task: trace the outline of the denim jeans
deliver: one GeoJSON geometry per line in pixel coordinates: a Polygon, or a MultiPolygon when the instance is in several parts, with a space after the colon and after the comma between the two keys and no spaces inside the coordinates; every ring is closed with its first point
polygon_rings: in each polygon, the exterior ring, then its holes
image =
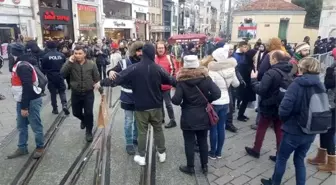
{"type": "Polygon", "coordinates": [[[287,161],[292,153],[294,152],[294,158],[293,158],[295,169],[296,181],[296,185],[305,185],[306,179],[306,171],[305,164],[304,160],[309,149],[314,140],[316,135],[294,135],[284,132],[284,134],[277,155],[275,168],[274,173],[272,178],[273,184],[274,185],[280,185],[281,181],[286,169],[286,165],[287,161]]]}
{"type": "Polygon", "coordinates": [[[214,108],[216,112],[218,115],[219,119],[218,123],[214,126],[211,127],[210,132],[210,143],[211,149],[209,153],[209,155],[221,156],[222,149],[224,144],[225,136],[225,128],[227,113],[229,106],[229,104],[224,104],[226,105],[214,105],[214,108]]]}
{"type": "Polygon", "coordinates": [[[136,121],[134,115],[134,111],[126,110],[124,110],[125,116],[125,123],[124,128],[126,143],[126,145],[133,145],[133,140],[137,140],[137,130],[136,121]]]}
{"type": "MultiPolygon", "coordinates": [[[[171,90],[166,90],[168,91],[162,91],[162,92],[164,103],[166,107],[168,114],[170,120],[175,120],[174,112],[173,107],[171,100],[171,90]]],[[[162,108],[163,120],[164,122],[165,118],[165,113],[164,108],[162,108]]]]}
{"type": "Polygon", "coordinates": [[[31,127],[35,135],[35,139],[36,147],[37,149],[45,147],[44,146],[44,141],[43,126],[41,122],[40,111],[41,111],[42,103],[42,98],[36,98],[38,99],[31,100],[29,104],[28,111],[29,115],[26,117],[22,117],[21,114],[21,104],[19,101],[17,104],[17,128],[19,132],[18,148],[26,150],[27,149],[28,135],[28,125],[30,124],[31,127]]]}

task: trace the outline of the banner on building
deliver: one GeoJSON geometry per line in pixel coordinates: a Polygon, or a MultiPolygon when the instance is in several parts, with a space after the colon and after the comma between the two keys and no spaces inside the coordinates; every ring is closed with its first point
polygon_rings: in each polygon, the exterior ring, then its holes
{"type": "Polygon", "coordinates": [[[238,38],[243,38],[256,39],[257,35],[257,24],[253,22],[249,23],[242,23],[238,28],[238,38]]]}

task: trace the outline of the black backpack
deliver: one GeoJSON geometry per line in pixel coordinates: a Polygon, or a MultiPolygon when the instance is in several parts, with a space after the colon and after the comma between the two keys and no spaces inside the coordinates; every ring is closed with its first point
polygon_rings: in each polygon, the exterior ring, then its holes
{"type": "Polygon", "coordinates": [[[275,92],[274,90],[272,97],[269,98],[262,101],[262,104],[267,106],[271,105],[275,105],[279,106],[280,105],[283,98],[289,86],[293,81],[293,80],[290,76],[290,75],[277,68],[273,68],[269,70],[273,70],[277,72],[280,76],[281,80],[280,79],[279,90],[278,88],[275,92]]]}
{"type": "Polygon", "coordinates": [[[336,76],[335,67],[328,67],[326,70],[326,76],[325,74],[324,84],[327,90],[328,89],[332,89],[336,87],[336,76]]]}
{"type": "Polygon", "coordinates": [[[21,64],[26,65],[34,66],[33,67],[37,75],[38,81],[38,87],[42,89],[42,91],[44,91],[48,82],[48,79],[47,78],[38,67],[30,64],[31,63],[26,62],[22,62],[21,64]]]}

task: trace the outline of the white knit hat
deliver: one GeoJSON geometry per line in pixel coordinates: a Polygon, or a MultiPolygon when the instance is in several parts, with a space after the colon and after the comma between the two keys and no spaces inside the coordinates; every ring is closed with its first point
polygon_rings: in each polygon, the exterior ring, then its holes
{"type": "Polygon", "coordinates": [[[196,55],[188,55],[184,57],[183,60],[184,61],[183,64],[183,68],[198,68],[200,65],[198,58],[196,55]]]}
{"type": "Polygon", "coordinates": [[[310,47],[306,42],[300,42],[300,44],[299,42],[295,48],[295,52],[298,53],[303,50],[308,49],[309,51],[310,47]]]}
{"type": "Polygon", "coordinates": [[[228,46],[224,46],[224,48],[219,48],[214,51],[213,51],[212,55],[215,60],[218,61],[223,61],[228,58],[229,51],[229,47],[228,46]]]}

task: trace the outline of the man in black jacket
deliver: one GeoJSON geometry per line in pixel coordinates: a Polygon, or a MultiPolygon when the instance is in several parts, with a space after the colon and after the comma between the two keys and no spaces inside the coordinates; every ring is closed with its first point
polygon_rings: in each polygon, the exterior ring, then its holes
{"type": "Polygon", "coordinates": [[[28,125],[30,124],[35,136],[36,148],[33,158],[40,158],[44,151],[44,141],[43,126],[41,122],[40,113],[42,105],[41,90],[38,86],[38,77],[33,65],[35,65],[36,61],[28,55],[24,55],[24,46],[19,43],[12,43],[11,48],[12,54],[15,60],[14,65],[12,69],[11,88],[14,98],[17,102],[17,128],[19,132],[18,149],[13,153],[8,156],[8,159],[19,157],[28,154],[27,144],[28,140],[28,125]]]}
{"type": "Polygon", "coordinates": [[[149,43],[144,45],[142,52],[142,58],[140,62],[132,65],[118,74],[115,80],[105,79],[95,85],[95,89],[101,86],[115,86],[124,84],[130,82],[135,102],[135,114],[138,130],[138,149],[139,155],[134,156],[134,161],[143,166],[147,163],[145,161],[146,139],[149,124],[153,125],[155,143],[156,143],[160,162],[164,162],[166,158],[166,152],[164,134],[162,128],[162,114],[163,98],[161,88],[161,84],[176,85],[176,80],[172,77],[162,68],[154,62],[155,56],[155,49],[154,45],[149,43]]]}
{"type": "Polygon", "coordinates": [[[67,108],[67,101],[65,92],[66,88],[64,81],[64,79],[60,72],[61,69],[63,65],[66,61],[66,59],[65,55],[57,51],[57,45],[55,41],[48,41],[47,44],[47,48],[50,50],[42,57],[41,64],[42,70],[45,75],[46,73],[46,75],[48,79],[48,88],[50,92],[51,96],[51,104],[53,108],[52,113],[54,114],[58,114],[57,101],[56,96],[57,98],[57,91],[59,95],[61,100],[63,110],[66,115],[70,114],[68,109],[67,108]]]}

